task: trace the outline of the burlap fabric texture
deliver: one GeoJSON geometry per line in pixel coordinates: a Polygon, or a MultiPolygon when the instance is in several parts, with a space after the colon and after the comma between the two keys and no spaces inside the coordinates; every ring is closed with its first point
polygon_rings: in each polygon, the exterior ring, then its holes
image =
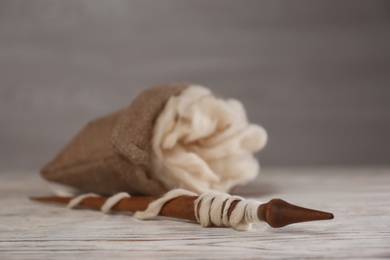
{"type": "Polygon", "coordinates": [[[189,84],[171,84],[155,87],[144,91],[133,101],[129,107],[106,116],[94,120],[88,123],[58,155],[42,169],[41,174],[46,180],[70,186],[85,192],[92,192],[104,195],[110,195],[118,192],[125,191],[133,195],[161,195],[168,191],[159,181],[151,178],[152,165],[151,158],[151,142],[155,120],[170,97],[179,95],[189,84]]]}

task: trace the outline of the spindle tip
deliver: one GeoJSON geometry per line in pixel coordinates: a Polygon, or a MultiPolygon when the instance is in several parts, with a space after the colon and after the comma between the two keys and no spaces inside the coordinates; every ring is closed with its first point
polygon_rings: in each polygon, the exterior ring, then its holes
{"type": "Polygon", "coordinates": [[[296,223],[312,221],[323,220],[329,220],[334,218],[334,215],[332,213],[315,210],[301,207],[291,204],[283,200],[279,199],[273,199],[265,204],[260,205],[258,209],[258,218],[266,222],[272,227],[277,228],[296,223]]]}

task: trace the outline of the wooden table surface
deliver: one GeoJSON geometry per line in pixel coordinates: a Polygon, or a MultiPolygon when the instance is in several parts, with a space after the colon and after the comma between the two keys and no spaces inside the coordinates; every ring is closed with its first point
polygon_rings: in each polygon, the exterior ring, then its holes
{"type": "Polygon", "coordinates": [[[195,223],[159,217],[148,221],[137,221],[127,214],[116,214],[106,215],[101,212],[83,209],[70,211],[61,205],[45,204],[29,201],[27,196],[38,196],[51,194],[37,173],[18,173],[8,172],[0,174],[0,259],[143,259],[147,258],[184,259],[209,259],[310,258],[340,258],[345,259],[390,258],[390,168],[298,168],[285,169],[264,169],[258,179],[249,185],[238,190],[239,195],[264,201],[277,197],[299,205],[331,212],[335,214],[335,220],[296,224],[279,229],[268,228],[261,233],[256,226],[248,232],[241,232],[226,228],[203,228],[195,223]]]}

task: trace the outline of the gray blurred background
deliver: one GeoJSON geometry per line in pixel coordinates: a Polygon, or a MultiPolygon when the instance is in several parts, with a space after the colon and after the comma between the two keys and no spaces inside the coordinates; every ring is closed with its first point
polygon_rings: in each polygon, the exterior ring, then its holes
{"type": "Polygon", "coordinates": [[[166,82],[192,82],[205,85],[221,96],[235,98],[243,101],[251,121],[262,125],[267,129],[270,137],[268,145],[258,156],[263,166],[309,166],[390,165],[390,1],[291,1],[167,0],[163,1],[143,0],[38,0],[32,1],[0,0],[0,170],[37,170],[57,153],[87,121],[126,106],[143,88],[166,82]]]}

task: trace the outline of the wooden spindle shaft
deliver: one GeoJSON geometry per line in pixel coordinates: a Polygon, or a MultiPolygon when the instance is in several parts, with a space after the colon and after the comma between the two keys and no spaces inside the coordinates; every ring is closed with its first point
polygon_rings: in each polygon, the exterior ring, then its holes
{"type": "MultiPolygon", "coordinates": [[[[259,206],[257,214],[260,220],[267,222],[271,227],[278,228],[295,223],[319,220],[333,219],[333,214],[301,207],[290,204],[280,199],[271,199],[273,200],[259,206]]],[[[194,201],[199,197],[195,196],[180,196],[165,203],[158,215],[194,221],[196,221],[194,206],[194,201]]],[[[111,210],[118,211],[124,211],[128,212],[143,211],[147,208],[150,203],[159,198],[156,197],[130,197],[123,199],[113,206],[111,210]]],[[[96,209],[100,209],[106,200],[108,198],[98,197],[88,197],[81,201],[80,206],[96,209]]],[[[34,200],[46,202],[68,203],[73,198],[55,197],[42,197],[40,198],[30,198],[34,200]]],[[[228,216],[230,216],[239,201],[237,200],[232,203],[228,211],[228,216]]]]}

